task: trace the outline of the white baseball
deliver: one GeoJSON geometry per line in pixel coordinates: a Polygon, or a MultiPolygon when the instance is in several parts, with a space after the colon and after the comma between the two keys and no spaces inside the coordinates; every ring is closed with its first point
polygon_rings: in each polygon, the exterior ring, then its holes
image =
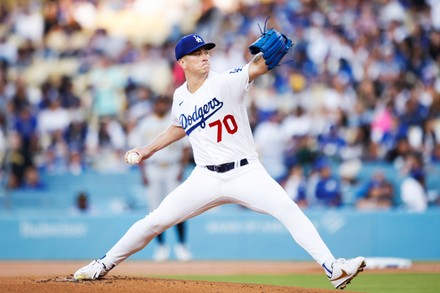
{"type": "Polygon", "coordinates": [[[127,157],[127,162],[130,164],[137,164],[139,161],[139,154],[135,152],[134,153],[130,153],[127,157]]]}

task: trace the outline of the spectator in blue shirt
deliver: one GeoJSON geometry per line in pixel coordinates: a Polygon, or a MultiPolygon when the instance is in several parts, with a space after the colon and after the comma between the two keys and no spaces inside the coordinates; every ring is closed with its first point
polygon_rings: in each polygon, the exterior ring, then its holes
{"type": "Polygon", "coordinates": [[[335,207],[339,207],[341,204],[341,191],[340,180],[333,175],[332,170],[328,162],[324,160],[318,160],[314,167],[318,170],[318,178],[315,189],[315,193],[314,204],[318,206],[335,207]]]}
{"type": "Polygon", "coordinates": [[[26,106],[19,110],[19,112],[13,116],[13,123],[12,127],[14,131],[15,131],[20,135],[22,142],[22,147],[23,151],[27,152],[31,152],[36,150],[38,145],[37,128],[37,118],[32,112],[30,106],[26,106]]]}
{"type": "Polygon", "coordinates": [[[339,129],[336,125],[331,125],[329,131],[330,132],[317,136],[318,147],[321,152],[327,156],[331,156],[337,158],[341,158],[341,150],[346,146],[346,142],[340,134],[339,129]]]}

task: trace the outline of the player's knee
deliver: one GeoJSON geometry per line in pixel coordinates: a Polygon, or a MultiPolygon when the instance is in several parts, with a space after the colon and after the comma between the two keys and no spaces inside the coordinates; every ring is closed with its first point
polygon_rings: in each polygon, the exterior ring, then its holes
{"type": "Polygon", "coordinates": [[[149,229],[158,235],[173,225],[174,224],[170,223],[164,219],[158,219],[152,214],[151,214],[146,217],[145,216],[146,223],[149,229]]]}

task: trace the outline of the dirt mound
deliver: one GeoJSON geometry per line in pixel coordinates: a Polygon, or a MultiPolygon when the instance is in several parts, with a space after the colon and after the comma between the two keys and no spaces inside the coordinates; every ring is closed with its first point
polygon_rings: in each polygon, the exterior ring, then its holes
{"type": "Polygon", "coordinates": [[[122,276],[110,276],[99,280],[89,281],[74,281],[71,275],[67,277],[44,277],[40,278],[26,277],[0,277],[2,292],[41,293],[64,292],[64,293],[115,292],[125,292],[129,293],[136,292],[162,292],[166,293],[185,292],[192,293],[221,292],[228,293],[232,292],[237,293],[255,293],[272,292],[276,293],[293,292],[303,293],[318,292],[316,293],[334,292],[334,290],[314,289],[267,285],[248,284],[217,282],[180,280],[149,278],[122,276]]]}

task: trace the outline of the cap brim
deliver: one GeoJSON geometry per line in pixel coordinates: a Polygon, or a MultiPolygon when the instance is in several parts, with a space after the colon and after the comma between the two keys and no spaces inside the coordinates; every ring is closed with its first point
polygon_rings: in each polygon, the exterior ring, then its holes
{"type": "Polygon", "coordinates": [[[207,43],[200,45],[195,48],[190,52],[185,55],[187,55],[192,53],[198,50],[203,48],[209,50],[213,49],[216,45],[217,44],[211,43],[207,43]]]}

